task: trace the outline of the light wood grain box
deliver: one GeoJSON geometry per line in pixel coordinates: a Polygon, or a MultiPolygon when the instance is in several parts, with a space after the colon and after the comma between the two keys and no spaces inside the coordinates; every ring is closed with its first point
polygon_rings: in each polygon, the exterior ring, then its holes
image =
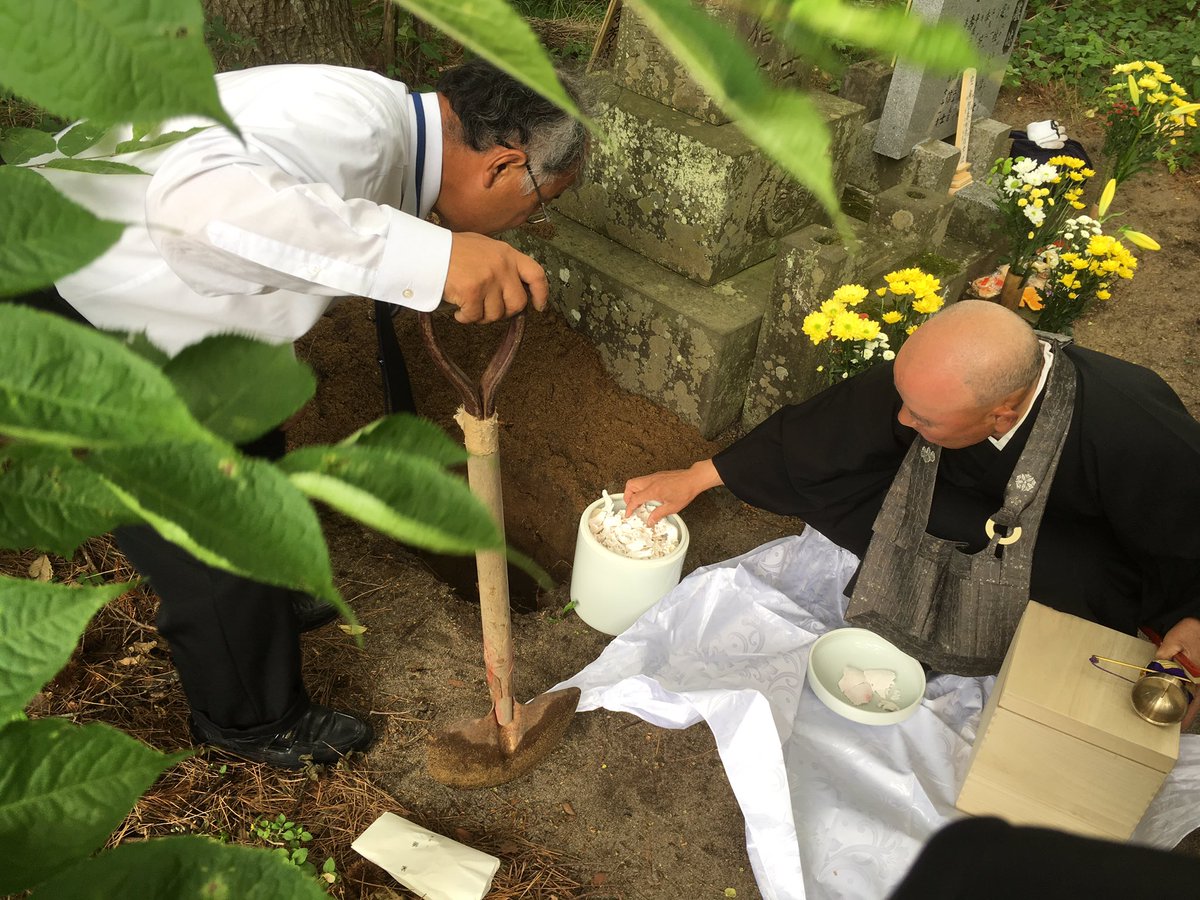
{"type": "Polygon", "coordinates": [[[977,815],[997,815],[1015,824],[1040,825],[1092,836],[1123,840],[1129,837],[1176,761],[1179,749],[1179,726],[1155,726],[1141,719],[1131,708],[1131,684],[1091,666],[1089,656],[1100,655],[1143,666],[1154,656],[1152,644],[1030,601],[1021,620],[983,714],[966,777],[956,804],[961,811],[977,815]]]}

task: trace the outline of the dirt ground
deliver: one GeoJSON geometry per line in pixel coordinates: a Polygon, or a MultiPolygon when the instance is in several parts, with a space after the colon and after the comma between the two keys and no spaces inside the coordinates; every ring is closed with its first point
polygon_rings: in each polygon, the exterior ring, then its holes
{"type": "MultiPolygon", "coordinates": [[[[314,857],[334,855],[343,879],[334,892],[344,897],[387,896],[390,878],[349,851],[349,839],[383,810],[395,811],[504,858],[492,897],[693,898],[758,897],[744,846],[744,825],[706,726],[666,732],[625,714],[579,713],[558,749],[534,772],[501,788],[462,792],[434,783],[423,767],[423,739],[429,730],[488,709],[477,607],[456,595],[449,583],[471,579],[469,562],[453,576],[395,543],[332,515],[327,517],[330,545],[341,588],[367,629],[361,651],[332,625],[305,637],[307,679],[317,699],[368,712],[380,735],[377,745],[345,771],[283,777],[246,764],[203,762],[164,780],[121,830],[130,836],[173,830],[206,830],[224,807],[292,815],[314,833],[314,857]],[[193,813],[164,816],[162,794],[193,792],[193,813]]],[[[593,348],[553,312],[531,316],[525,342],[499,393],[506,516],[510,543],[541,561],[560,586],[537,599],[539,610],[514,616],[518,697],[524,700],[573,674],[597,656],[608,640],[571,614],[562,615],[579,514],[604,489],[619,491],[627,478],[705,458],[737,436],[733,430],[710,442],[665,410],[615,387],[593,348]]],[[[1137,278],[1076,327],[1079,343],[1149,366],[1162,374],[1200,416],[1200,309],[1193,293],[1200,251],[1200,183],[1195,175],[1154,173],[1123,189],[1113,207],[1127,210],[1127,222],[1157,237],[1164,250],[1142,254],[1137,278]]],[[[293,445],[336,441],[383,412],[368,305],[349,300],[328,315],[298,348],[320,376],[319,394],[289,432],[293,445]]],[[[802,528],[802,523],[757,512],[718,490],[700,499],[683,514],[693,537],[684,572],[802,528]]],[[[145,677],[111,689],[102,705],[77,707],[81,718],[140,715],[147,741],[168,750],[184,746],[183,706],[162,647],[144,651],[145,677]]],[[[451,419],[457,401],[420,346],[412,315],[397,318],[420,410],[458,437],[451,419]]],[[[130,652],[121,645],[147,632],[144,612],[121,612],[128,628],[119,639],[86,638],[83,652],[50,693],[67,694],[97,677],[86,661],[130,652]]],[[[498,328],[461,328],[446,320],[439,332],[449,353],[473,373],[480,370],[500,334],[498,328]]],[[[1004,95],[995,117],[1017,124],[1066,114],[1046,97],[1004,95]]],[[[1082,118],[1067,123],[1098,157],[1099,141],[1082,118]]]]}

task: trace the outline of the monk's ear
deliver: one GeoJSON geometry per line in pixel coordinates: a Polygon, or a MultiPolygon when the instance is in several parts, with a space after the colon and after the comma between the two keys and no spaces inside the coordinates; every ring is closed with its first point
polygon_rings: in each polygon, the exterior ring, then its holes
{"type": "Polygon", "coordinates": [[[1005,434],[1013,428],[1020,417],[1018,408],[1019,402],[1006,400],[992,410],[991,414],[995,424],[993,435],[999,437],[1005,434]]]}

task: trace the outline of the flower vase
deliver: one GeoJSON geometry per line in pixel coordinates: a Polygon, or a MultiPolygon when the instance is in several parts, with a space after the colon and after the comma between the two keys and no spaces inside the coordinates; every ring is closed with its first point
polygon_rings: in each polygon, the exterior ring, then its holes
{"type": "Polygon", "coordinates": [[[999,301],[1004,307],[1014,311],[1018,309],[1025,283],[1028,277],[1027,273],[1014,272],[1011,268],[1006,275],[999,297],[999,301]]]}

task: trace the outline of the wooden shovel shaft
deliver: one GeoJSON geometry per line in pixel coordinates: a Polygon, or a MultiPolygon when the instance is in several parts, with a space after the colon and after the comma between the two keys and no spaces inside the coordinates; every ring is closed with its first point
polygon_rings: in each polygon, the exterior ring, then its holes
{"type": "MultiPolygon", "coordinates": [[[[513,720],[514,688],[514,661],[507,565],[504,553],[499,550],[477,551],[476,558],[486,673],[497,723],[501,726],[509,725],[513,720]]],[[[498,444],[499,428],[497,415],[480,420],[461,409],[456,418],[464,432],[464,444],[470,455],[468,462],[468,479],[472,491],[490,511],[502,538],[504,534],[504,517],[498,444]]]]}

